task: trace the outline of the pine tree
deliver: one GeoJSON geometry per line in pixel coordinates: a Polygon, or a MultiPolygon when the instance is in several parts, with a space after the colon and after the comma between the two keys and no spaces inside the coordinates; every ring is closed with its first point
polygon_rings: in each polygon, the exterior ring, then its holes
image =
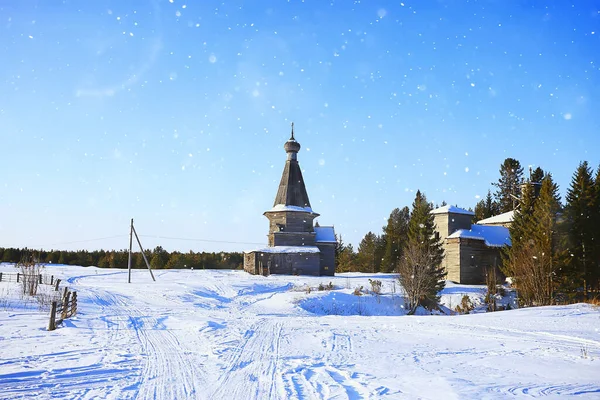
{"type": "Polygon", "coordinates": [[[550,174],[546,174],[541,185],[539,196],[536,199],[534,185],[525,185],[518,211],[516,212],[510,229],[512,246],[507,250],[507,258],[504,264],[504,271],[506,275],[511,277],[518,291],[520,302],[529,305],[546,305],[552,303],[554,286],[555,286],[554,278],[558,268],[559,254],[557,220],[557,214],[560,209],[560,202],[557,185],[554,183],[550,174]]]}
{"type": "Polygon", "coordinates": [[[595,223],[597,213],[596,206],[596,190],[589,164],[585,161],[580,163],[574,174],[566,196],[566,214],[570,227],[569,246],[571,266],[570,270],[574,274],[573,278],[578,280],[586,296],[588,287],[597,279],[595,272],[595,259],[596,245],[599,228],[595,223]]]}
{"type": "Polygon", "coordinates": [[[591,241],[593,241],[593,258],[596,262],[592,265],[593,277],[594,281],[593,283],[596,290],[600,290],[600,166],[599,164],[594,181],[594,186],[595,192],[593,212],[593,226],[597,228],[593,231],[591,241]]]}
{"type": "Polygon", "coordinates": [[[543,169],[538,166],[530,175],[530,181],[534,183],[541,183],[544,177],[545,177],[545,173],[543,170],[543,169]]]}
{"type": "Polygon", "coordinates": [[[354,251],[352,244],[348,244],[343,246],[336,261],[336,272],[353,272],[358,271],[356,263],[356,254],[354,251]]]}
{"type": "Polygon", "coordinates": [[[536,246],[535,265],[532,282],[534,286],[535,303],[545,305],[552,304],[554,284],[553,280],[558,266],[558,261],[559,251],[558,246],[557,215],[560,210],[560,198],[558,194],[558,187],[553,181],[551,174],[546,174],[542,181],[539,196],[536,201],[532,218],[533,228],[532,233],[532,239],[536,246]]]}
{"type": "Polygon", "coordinates": [[[498,204],[494,201],[490,190],[489,189],[486,198],[481,200],[477,203],[474,211],[475,215],[473,219],[473,223],[499,214],[499,209],[498,204]]]}
{"type": "Polygon", "coordinates": [[[501,268],[503,272],[506,276],[513,277],[518,273],[521,252],[523,247],[527,242],[531,236],[532,222],[535,198],[533,185],[525,185],[523,190],[518,208],[515,212],[509,229],[511,241],[511,246],[505,249],[505,259],[501,268]]]}
{"type": "Polygon", "coordinates": [[[336,242],[334,254],[335,254],[335,264],[339,266],[339,260],[342,253],[344,251],[345,245],[341,236],[341,234],[339,237],[337,233],[333,235],[335,235],[336,242]]]}
{"type": "Polygon", "coordinates": [[[499,208],[500,213],[511,211],[517,206],[517,198],[519,198],[521,190],[520,186],[523,180],[523,168],[518,160],[511,158],[506,158],[500,168],[500,177],[497,183],[492,184],[498,188],[495,195],[499,208]]]}
{"type": "Polygon", "coordinates": [[[161,269],[165,268],[168,262],[169,258],[169,253],[160,246],[157,246],[153,251],[152,256],[150,262],[150,267],[153,269],[161,269]]]}
{"type": "Polygon", "coordinates": [[[352,244],[346,245],[343,241],[342,237],[336,234],[336,238],[337,242],[335,250],[335,256],[336,272],[351,272],[356,271],[356,263],[355,261],[356,255],[354,252],[352,244]]]}
{"type": "Polygon", "coordinates": [[[358,248],[357,255],[357,260],[359,271],[373,273],[379,272],[379,268],[381,264],[381,258],[379,253],[380,239],[377,235],[370,231],[369,231],[361,241],[358,248]]]}
{"type": "Polygon", "coordinates": [[[410,217],[410,211],[408,207],[404,207],[402,210],[395,208],[391,213],[386,226],[384,228],[385,242],[385,246],[382,264],[382,272],[395,272],[402,255],[402,251],[407,238],[408,228],[408,224],[410,217]]]}
{"type": "Polygon", "coordinates": [[[409,313],[414,313],[419,303],[433,300],[438,301],[438,294],[444,287],[446,273],[442,265],[443,253],[442,243],[435,236],[434,217],[431,213],[432,207],[424,195],[417,191],[412,207],[408,229],[408,240],[403,252],[403,257],[399,265],[399,279],[407,295],[407,303],[410,309],[409,313]]]}

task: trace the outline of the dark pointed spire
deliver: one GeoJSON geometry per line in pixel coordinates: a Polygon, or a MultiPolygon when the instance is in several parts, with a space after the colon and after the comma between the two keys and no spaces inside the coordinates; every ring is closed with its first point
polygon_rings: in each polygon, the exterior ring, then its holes
{"type": "Polygon", "coordinates": [[[284,143],[284,148],[288,155],[275,201],[274,206],[278,205],[295,206],[305,208],[310,208],[310,203],[303,179],[301,170],[297,160],[297,154],[301,147],[294,137],[293,124],[292,122],[292,134],[290,139],[284,143]]]}

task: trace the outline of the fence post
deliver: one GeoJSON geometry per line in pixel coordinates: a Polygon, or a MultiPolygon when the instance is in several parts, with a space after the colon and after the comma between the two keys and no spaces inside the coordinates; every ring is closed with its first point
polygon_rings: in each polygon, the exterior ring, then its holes
{"type": "Polygon", "coordinates": [[[67,318],[68,308],[69,301],[71,293],[67,291],[67,288],[65,288],[66,296],[63,301],[63,304],[61,318],[63,320],[67,318]]]}
{"type": "Polygon", "coordinates": [[[71,316],[75,315],[77,312],[77,293],[75,290],[72,294],[72,298],[71,303],[72,301],[71,313],[70,317],[71,316]]]}
{"type": "Polygon", "coordinates": [[[58,277],[55,283],[55,291],[58,291],[59,287],[59,286],[61,279],[58,279],[58,277]]]}
{"type": "Polygon", "coordinates": [[[0,282],[2,282],[2,272],[0,272],[0,282]]]}
{"type": "Polygon", "coordinates": [[[38,278],[39,280],[39,284],[42,284],[43,283],[43,279],[41,274],[39,274],[39,278],[38,278]]]}
{"type": "Polygon", "coordinates": [[[50,285],[53,285],[54,281],[54,278],[52,274],[51,276],[50,285]]]}
{"type": "Polygon", "coordinates": [[[51,309],[50,318],[49,322],[48,331],[52,331],[56,329],[56,322],[55,324],[56,318],[57,301],[53,301],[51,305],[51,309]]]}
{"type": "Polygon", "coordinates": [[[20,273],[17,273],[17,283],[19,283],[19,281],[20,273]]]}

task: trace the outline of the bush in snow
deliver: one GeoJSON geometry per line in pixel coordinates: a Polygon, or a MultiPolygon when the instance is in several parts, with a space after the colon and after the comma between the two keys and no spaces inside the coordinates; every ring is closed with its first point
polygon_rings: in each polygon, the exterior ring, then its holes
{"type": "Polygon", "coordinates": [[[373,280],[369,279],[369,282],[371,286],[371,291],[376,294],[378,295],[381,293],[382,285],[382,281],[380,280],[373,280]]]}
{"type": "Polygon", "coordinates": [[[319,291],[332,290],[333,290],[334,286],[333,286],[332,282],[328,283],[330,284],[324,285],[321,283],[319,284],[318,289],[319,291]]]}
{"type": "Polygon", "coordinates": [[[461,300],[461,304],[456,306],[455,311],[462,314],[469,314],[474,308],[474,306],[470,298],[466,293],[462,298],[461,300]]]}
{"type": "Polygon", "coordinates": [[[40,280],[41,274],[44,267],[40,264],[36,262],[32,259],[25,259],[15,265],[20,271],[20,281],[22,285],[23,295],[35,296],[37,293],[38,287],[40,280]]]}

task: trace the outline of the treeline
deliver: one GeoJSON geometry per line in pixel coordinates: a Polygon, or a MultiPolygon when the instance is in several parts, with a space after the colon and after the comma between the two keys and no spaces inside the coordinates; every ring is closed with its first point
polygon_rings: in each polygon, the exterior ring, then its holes
{"type": "MultiPolygon", "coordinates": [[[[512,246],[504,249],[503,272],[511,278],[524,304],[531,305],[552,304],[561,301],[582,300],[600,292],[600,167],[594,172],[585,161],[580,163],[573,175],[563,204],[558,193],[559,187],[554,181],[551,173],[538,167],[526,176],[519,161],[508,157],[500,166],[500,178],[491,185],[496,189],[493,194],[491,190],[473,207],[461,207],[475,211],[474,222],[506,212],[515,211],[510,231],[512,246]]],[[[398,272],[401,260],[406,259],[405,252],[409,244],[409,228],[414,210],[414,203],[412,212],[408,207],[397,208],[392,211],[381,233],[367,232],[356,250],[339,237],[336,252],[336,272],[398,272]]],[[[416,197],[423,196],[418,192],[416,197]]],[[[430,210],[434,208],[430,203],[430,210]]]]}
{"type": "Polygon", "coordinates": [[[380,235],[368,231],[361,241],[356,251],[351,244],[345,244],[342,237],[338,237],[338,243],[336,249],[336,272],[356,272],[375,273],[382,272],[386,273],[397,272],[399,264],[408,245],[411,237],[410,231],[418,229],[430,231],[430,235],[434,235],[433,216],[429,214],[434,207],[432,203],[427,201],[425,194],[417,191],[412,207],[395,208],[391,213],[380,235]]]}
{"type": "MultiPolygon", "coordinates": [[[[16,263],[25,260],[33,259],[37,262],[44,263],[89,266],[96,266],[102,268],[128,268],[128,250],[113,250],[107,251],[103,250],[91,251],[84,250],[72,251],[50,250],[51,251],[40,250],[9,248],[0,248],[0,261],[16,263]]],[[[213,253],[201,252],[197,253],[191,251],[186,253],[176,252],[168,252],[159,245],[153,250],[145,250],[146,257],[153,269],[179,269],[183,268],[206,269],[239,269],[243,267],[243,254],[236,252],[227,253],[223,252],[213,253]]],[[[132,268],[138,269],[147,268],[141,252],[132,252],[132,268]]]]}
{"type": "MultiPolygon", "coordinates": [[[[502,177],[522,183],[513,187],[514,192],[504,196],[507,204],[509,198],[519,198],[510,231],[512,246],[506,249],[503,267],[506,275],[511,277],[518,291],[521,302],[527,305],[547,305],[559,302],[586,300],[597,296],[600,291],[600,166],[595,174],[586,161],[580,163],[573,175],[563,204],[558,193],[559,188],[550,173],[538,168],[526,179],[522,178],[522,168],[517,160],[507,159],[501,168],[502,177]]],[[[503,211],[503,205],[499,202],[498,207],[503,211]]],[[[504,210],[509,207],[505,203],[504,210]]]]}
{"type": "Polygon", "coordinates": [[[394,209],[389,217],[387,225],[383,227],[383,232],[380,236],[370,232],[364,237],[355,253],[351,244],[345,245],[340,238],[336,249],[337,267],[338,272],[356,271],[363,272],[397,272],[399,280],[404,290],[409,314],[413,314],[419,304],[429,308],[438,302],[438,293],[444,288],[446,273],[442,265],[444,252],[441,241],[435,234],[434,216],[430,213],[433,209],[433,204],[427,201],[425,194],[417,192],[411,208],[394,209]]]}

